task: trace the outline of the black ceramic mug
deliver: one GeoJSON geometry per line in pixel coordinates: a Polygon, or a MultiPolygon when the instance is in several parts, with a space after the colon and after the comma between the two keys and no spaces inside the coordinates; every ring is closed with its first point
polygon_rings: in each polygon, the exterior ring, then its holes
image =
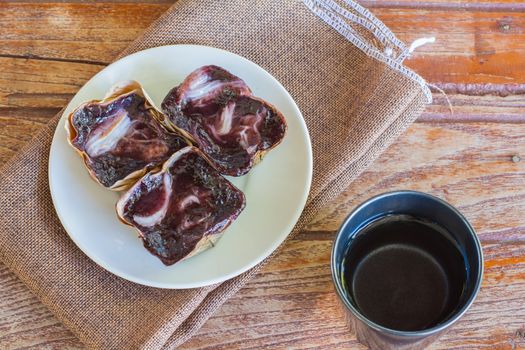
{"type": "Polygon", "coordinates": [[[412,191],[397,191],[383,194],[370,199],[355,209],[345,220],[338,233],[333,246],[331,261],[332,275],[336,291],[346,312],[347,320],[358,340],[372,349],[421,349],[428,345],[462,316],[474,301],[481,285],[483,270],[483,261],[481,245],[473,228],[458,210],[439,198],[424,193],[412,191]]]}

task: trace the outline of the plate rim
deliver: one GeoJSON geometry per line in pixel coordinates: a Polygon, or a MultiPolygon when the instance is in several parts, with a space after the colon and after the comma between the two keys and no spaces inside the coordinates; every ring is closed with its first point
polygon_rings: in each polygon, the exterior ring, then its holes
{"type": "Polygon", "coordinates": [[[187,289],[204,287],[224,282],[243,274],[262,262],[275,252],[288,237],[297,223],[305,207],[310,193],[313,175],[313,154],[310,134],[304,117],[296,102],[286,88],[271,74],[265,69],[256,63],[242,56],[227,50],[205,45],[185,44],[176,44],[158,46],[138,51],[117,60],[106,66],[82,85],[64,108],[53,134],[53,138],[49,149],[48,172],[48,184],[54,209],[62,226],[75,245],[91,260],[108,272],[125,280],[145,286],[166,289],[187,289]],[[299,122],[304,130],[303,135],[307,145],[306,149],[307,173],[307,185],[294,212],[294,217],[288,223],[282,234],[270,244],[268,248],[258,254],[256,258],[252,259],[249,264],[245,264],[227,274],[197,282],[175,283],[160,282],[149,279],[138,278],[118,269],[114,269],[111,265],[102,261],[78,240],[66,223],[62,213],[58,210],[55,195],[56,190],[53,185],[51,170],[56,161],[53,151],[55,143],[58,139],[58,133],[67,117],[66,112],[69,108],[73,100],[80,90],[104,73],[114,65],[121,64],[145,53],[174,47],[181,49],[200,49],[216,51],[222,55],[233,56],[236,60],[240,60],[256,66],[261,71],[281,89],[280,93],[284,94],[295,114],[299,116],[299,122]]]}

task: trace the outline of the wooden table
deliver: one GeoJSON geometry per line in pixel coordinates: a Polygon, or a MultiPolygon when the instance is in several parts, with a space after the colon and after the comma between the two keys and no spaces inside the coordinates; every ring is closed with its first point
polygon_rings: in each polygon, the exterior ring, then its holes
{"type": "MultiPolygon", "coordinates": [[[[445,90],[454,106],[454,114],[450,114],[442,94],[434,94],[435,102],[408,131],[335,201],[321,213],[255,278],[220,309],[184,347],[188,349],[279,348],[306,348],[315,349],[362,348],[345,326],[332,289],[329,265],[330,248],[336,228],[351,209],[374,194],[395,189],[416,189],[440,196],[460,208],[477,230],[482,242],[486,261],[483,286],[475,303],[466,316],[431,348],[438,349],[525,349],[525,3],[511,0],[375,0],[367,0],[363,2],[406,43],[419,37],[433,35],[438,41],[421,49],[406,63],[429,81],[445,90]]],[[[170,1],[143,0],[132,3],[120,1],[84,3],[66,0],[54,3],[12,1],[0,3],[0,163],[4,163],[52,117],[58,112],[87,80],[106,65],[135,37],[170,6],[170,1]]],[[[82,344],[64,328],[10,271],[0,264],[0,348],[71,349],[82,348],[82,344]]]]}

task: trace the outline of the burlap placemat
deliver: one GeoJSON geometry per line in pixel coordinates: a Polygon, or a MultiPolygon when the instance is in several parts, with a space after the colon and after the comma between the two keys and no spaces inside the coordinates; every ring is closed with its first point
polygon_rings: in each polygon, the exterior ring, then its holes
{"type": "MultiPolygon", "coordinates": [[[[121,55],[126,55],[145,48],[169,44],[203,44],[225,49],[244,56],[265,68],[285,86],[297,102],[306,120],[311,135],[314,158],[314,176],[308,204],[294,232],[298,231],[318,210],[341,192],[357,176],[419,115],[427,102],[428,91],[421,79],[400,65],[408,50],[384,26],[365,10],[348,1],[341,8],[333,1],[265,0],[255,1],[233,0],[180,0],[121,55]]],[[[47,173],[49,148],[58,115],[0,171],[0,259],[15,272],[52,312],[90,348],[105,349],[173,348],[188,339],[218,307],[240,288],[259,270],[260,266],[219,285],[189,290],[164,290],[140,286],[110,274],[88,259],[71,241],[58,220],[49,193],[47,173]]]]}

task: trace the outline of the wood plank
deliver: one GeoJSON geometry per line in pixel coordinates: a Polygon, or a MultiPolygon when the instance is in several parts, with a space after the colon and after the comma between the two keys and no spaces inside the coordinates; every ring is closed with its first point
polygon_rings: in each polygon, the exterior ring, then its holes
{"type": "MultiPolygon", "coordinates": [[[[48,118],[39,116],[41,112],[38,108],[36,115],[30,116],[28,115],[29,111],[25,109],[25,114],[22,116],[18,116],[17,113],[11,113],[7,116],[1,115],[0,118],[0,165],[6,162],[11,157],[28,141],[35,135],[48,120],[48,118]]],[[[0,110],[0,113],[5,113],[5,111],[0,110]]],[[[56,113],[58,111],[53,110],[52,113],[56,113]]]]}
{"type": "MultiPolygon", "coordinates": [[[[19,149],[52,117],[58,113],[74,94],[79,86],[97,71],[98,67],[76,63],[51,62],[33,61],[30,66],[35,69],[29,69],[18,74],[13,74],[11,79],[4,79],[4,74],[0,72],[0,163],[6,161],[19,149]],[[78,72],[77,76],[58,75],[68,71],[78,72]],[[32,71],[39,72],[34,75],[32,71]]],[[[525,123],[525,100],[522,95],[514,95],[503,97],[490,95],[482,96],[473,96],[458,94],[449,94],[448,96],[453,106],[453,113],[451,113],[444,97],[440,94],[434,94],[434,102],[419,118],[418,122],[490,122],[525,123]]],[[[4,61],[16,59],[0,59],[5,64],[0,66],[0,71],[4,68],[10,66],[4,61]]],[[[24,69],[30,67],[23,64],[24,69]]]]}
{"type": "MultiPolygon", "coordinates": [[[[332,287],[329,263],[332,234],[327,234],[327,240],[294,240],[273,260],[267,268],[222,307],[182,349],[271,349],[282,348],[305,349],[366,349],[358,344],[344,323],[344,316],[332,287]]],[[[485,280],[478,298],[467,314],[446,334],[441,337],[430,349],[512,349],[513,343],[518,349],[525,344],[525,339],[521,335],[525,305],[521,302],[525,296],[522,286],[525,282],[525,259],[523,255],[525,244],[514,245],[510,248],[506,245],[484,244],[485,254],[494,258],[494,265],[487,264],[485,280]]]]}
{"type": "MultiPolygon", "coordinates": [[[[419,49],[407,64],[432,82],[463,83],[525,83],[525,12],[501,9],[491,12],[481,10],[463,11],[420,7],[416,8],[379,8],[372,9],[374,13],[388,25],[403,41],[410,42],[422,36],[436,36],[437,42],[419,49]]],[[[5,3],[0,5],[0,10],[5,19],[0,22],[0,29],[4,34],[0,40],[0,55],[15,57],[37,57],[47,59],[61,59],[102,64],[110,62],[120,51],[170,5],[165,3],[155,4],[62,3],[44,4],[5,3]],[[94,26],[93,13],[103,13],[94,26]],[[55,28],[52,32],[46,29],[51,25],[55,28]]]]}
{"type": "Polygon", "coordinates": [[[0,348],[5,349],[18,349],[22,348],[45,349],[82,349],[83,345],[60,323],[58,322],[50,312],[27,288],[13,273],[0,263],[0,293],[2,297],[0,301],[0,348]]]}
{"type": "Polygon", "coordinates": [[[0,58],[0,107],[17,108],[25,107],[34,108],[40,107],[45,108],[61,108],[66,105],[73,96],[87,80],[103,68],[96,65],[81,63],[46,61],[11,58],[0,58]]]}
{"type": "Polygon", "coordinates": [[[473,307],[461,321],[431,348],[438,349],[509,349],[525,347],[525,339],[519,331],[525,327],[525,272],[525,219],[523,215],[525,192],[525,161],[513,162],[511,156],[525,151],[525,142],[521,136],[525,129],[524,125],[475,123],[433,124],[419,123],[414,125],[336,201],[318,216],[297,239],[293,241],[252,281],[214,315],[191,341],[182,347],[186,349],[276,348],[319,349],[345,349],[357,347],[355,340],[346,328],[332,288],[329,264],[331,243],[337,229],[344,217],[359,203],[373,195],[393,189],[411,189],[424,191],[440,196],[460,208],[476,229],[482,241],[486,262],[484,281],[480,295],[473,307]]]}
{"type": "Polygon", "coordinates": [[[514,0],[486,0],[482,1],[474,0],[432,0],[428,1],[422,0],[382,0],[378,1],[374,0],[363,0],[358,2],[363,6],[370,8],[392,8],[437,9],[451,11],[483,11],[487,12],[506,11],[516,12],[525,10],[525,3],[514,0]]]}
{"type": "MultiPolygon", "coordinates": [[[[449,95],[454,109],[454,114],[449,112],[445,99],[439,95],[435,95],[435,103],[427,108],[426,112],[418,119],[418,123],[429,122],[433,123],[438,122],[503,122],[517,124],[525,124],[525,102],[521,96],[510,96],[506,97],[490,96],[481,97],[477,96],[449,95]]],[[[58,107],[54,107],[59,99],[67,97],[53,95],[48,106],[36,107],[0,107],[0,164],[6,161],[38,132],[39,128],[46,123],[62,109],[58,107]]],[[[39,100],[41,96],[21,93],[22,100],[26,101],[32,98],[39,100]]],[[[0,92],[2,87],[0,84],[0,92]]]]}
{"type": "Polygon", "coordinates": [[[334,231],[346,215],[357,205],[364,200],[386,189],[399,189],[408,188],[433,193],[458,206],[471,222],[482,239],[488,234],[492,240],[496,239],[495,232],[500,232],[499,240],[525,238],[521,235],[525,227],[525,218],[518,209],[525,192],[525,145],[522,135],[525,130],[524,124],[455,123],[416,123],[410,127],[409,131],[384,154],[364,175],[359,177],[352,185],[337,201],[336,205],[319,214],[308,228],[309,230],[334,231]],[[516,232],[508,232],[511,228],[516,228],[516,232]]]}
{"type": "MultiPolygon", "coordinates": [[[[505,349],[519,348],[525,344],[519,332],[524,327],[525,305],[522,301],[525,296],[525,218],[522,214],[525,209],[525,153],[524,125],[508,123],[415,123],[371,168],[349,187],[343,195],[324,211],[295,239],[252,281],[213,316],[183,349],[283,348],[340,349],[358,346],[344,325],[330,282],[329,259],[331,242],[341,221],[358,203],[375,194],[394,189],[412,189],[425,191],[440,196],[460,208],[473,224],[482,240],[486,262],[485,280],[479,298],[470,313],[432,348],[466,349],[498,348],[505,349]],[[523,159],[517,162],[511,159],[515,155],[520,155],[523,159]]],[[[56,348],[80,346],[34,298],[25,292],[9,292],[11,284],[19,283],[9,271],[0,272],[0,293],[12,293],[0,305],[0,315],[9,315],[0,319],[0,343],[13,344],[17,346],[33,345],[37,348],[49,341],[56,348]]]]}
{"type": "MultiPolygon", "coordinates": [[[[522,5],[514,0],[485,0],[481,1],[475,0],[398,0],[362,0],[358,2],[363,6],[372,7],[385,7],[394,8],[397,6],[409,5],[426,8],[436,4],[466,5],[471,4],[481,4],[485,6],[495,6],[509,4],[516,6],[522,5]]],[[[136,3],[140,4],[144,3],[159,4],[173,4],[176,0],[92,0],[91,3],[136,3]]],[[[43,2],[64,3],[79,3],[86,2],[83,0],[56,0],[54,1],[45,1],[43,2]]],[[[31,0],[7,0],[4,2],[15,3],[34,3],[37,1],[31,0]]]]}
{"type": "MultiPolygon", "coordinates": [[[[0,161],[5,161],[36,133],[38,128],[45,123],[65,106],[81,86],[103,67],[86,63],[38,60],[0,57],[0,161]]],[[[499,96],[505,89],[509,89],[508,85],[501,89],[485,87],[478,89],[472,88],[458,89],[458,85],[450,86],[442,85],[452,103],[454,114],[450,113],[446,99],[439,93],[434,94],[434,104],[428,107],[421,117],[420,121],[486,121],[514,123],[525,123],[525,99],[522,91],[516,89],[499,96]]]]}
{"type": "MultiPolygon", "coordinates": [[[[465,92],[445,89],[447,97],[440,93],[433,93],[434,100],[432,105],[428,106],[418,120],[418,122],[428,122],[432,121],[447,122],[492,122],[525,123],[525,95],[520,94],[503,96],[497,94],[505,89],[498,87],[493,94],[486,94],[481,96],[465,94],[465,92]],[[448,98],[452,106],[451,112],[447,99],[448,98]]],[[[484,87],[485,91],[490,91],[488,87],[484,87]]]]}
{"type": "MultiPolygon", "coordinates": [[[[62,108],[86,81],[104,67],[86,63],[66,62],[0,57],[0,108],[62,108]]],[[[495,115],[507,116],[507,120],[515,119],[524,115],[525,93],[525,84],[438,84],[448,95],[456,113],[460,115],[473,115],[486,116],[494,119],[495,115]]],[[[440,92],[434,92],[435,107],[427,110],[427,113],[448,115],[448,105],[440,92]]]]}
{"type": "MultiPolygon", "coordinates": [[[[331,206],[325,211],[244,289],[224,306],[184,348],[194,348],[346,348],[358,346],[344,326],[331,287],[328,266],[330,242],[340,221],[358,203],[376,193],[399,188],[417,189],[440,195],[460,207],[472,221],[482,238],[487,264],[483,290],[474,307],[460,323],[433,348],[489,348],[512,349],[525,348],[524,274],[525,226],[522,217],[525,148],[521,137],[523,133],[525,76],[524,53],[525,3],[508,0],[435,0],[431,1],[397,0],[366,1],[365,3],[406,42],[431,34],[437,35],[438,43],[420,49],[408,64],[447,92],[454,106],[454,115],[449,115],[444,98],[436,94],[436,102],[409,131],[331,206]],[[463,121],[455,126],[443,122],[449,121],[463,121]],[[490,125],[487,121],[506,123],[490,125]]],[[[112,4],[98,0],[96,4],[67,1],[59,4],[43,3],[0,3],[0,87],[0,165],[4,162],[68,101],[80,86],[107,63],[170,5],[170,0],[152,0],[145,4],[112,4]]],[[[83,347],[16,278],[0,264],[0,348],[74,349],[83,347]]]]}
{"type": "Polygon", "coordinates": [[[103,67],[91,64],[12,58],[0,57],[0,162],[4,162],[8,159],[26,142],[37,133],[41,126],[45,124],[65,106],[82,85],[103,67]]]}
{"type": "Polygon", "coordinates": [[[467,83],[525,83],[525,12],[508,13],[502,12],[455,12],[436,10],[424,10],[382,9],[376,11],[379,17],[403,40],[408,43],[423,36],[436,36],[436,43],[421,47],[413,57],[407,61],[407,65],[421,74],[430,82],[467,83]]]}
{"type": "MultiPolygon", "coordinates": [[[[108,3],[129,4],[172,4],[178,0],[90,0],[89,3],[108,3]]],[[[71,3],[83,3],[87,1],[83,0],[60,0],[46,1],[24,0],[4,0],[4,2],[15,3],[24,3],[33,4],[41,2],[50,3],[62,3],[66,4],[71,3]]],[[[502,0],[505,1],[510,1],[508,0],[502,0]]]]}
{"type": "Polygon", "coordinates": [[[115,57],[153,21],[158,18],[171,4],[88,3],[0,3],[0,12],[2,16],[0,23],[0,56],[23,57],[29,58],[36,57],[47,59],[63,59],[107,65],[115,57]]]}

